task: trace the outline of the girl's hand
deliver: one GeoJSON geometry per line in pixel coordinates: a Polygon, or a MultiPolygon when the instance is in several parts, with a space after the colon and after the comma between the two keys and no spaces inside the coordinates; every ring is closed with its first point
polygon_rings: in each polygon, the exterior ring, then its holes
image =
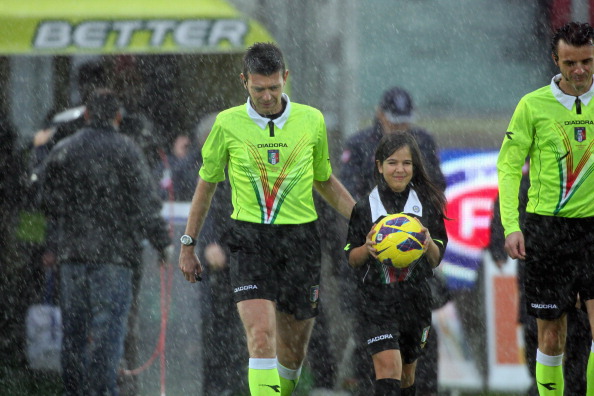
{"type": "Polygon", "coordinates": [[[373,235],[375,232],[373,226],[372,228],[366,237],[366,241],[365,245],[367,249],[368,254],[374,258],[377,259],[377,251],[375,247],[376,243],[373,239],[373,235]]]}
{"type": "Polygon", "coordinates": [[[423,227],[422,230],[425,236],[425,241],[423,245],[423,250],[425,254],[432,242],[432,239],[428,229],[425,227],[423,227]]]}
{"type": "Polygon", "coordinates": [[[425,236],[425,240],[423,244],[423,252],[426,253],[430,245],[431,245],[432,239],[430,235],[429,230],[424,226],[423,225],[418,218],[414,217],[417,222],[419,223],[422,228],[422,232],[425,236]]]}

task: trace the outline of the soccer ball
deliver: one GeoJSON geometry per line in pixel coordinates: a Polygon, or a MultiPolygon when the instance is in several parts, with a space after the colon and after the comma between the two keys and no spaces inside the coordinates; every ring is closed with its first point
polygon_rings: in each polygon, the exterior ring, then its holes
{"type": "Polygon", "coordinates": [[[375,247],[378,253],[378,261],[386,265],[390,265],[399,268],[406,268],[422,256],[424,252],[425,235],[422,231],[421,223],[414,217],[401,213],[386,216],[374,226],[374,233],[371,239],[377,243],[375,247]]]}

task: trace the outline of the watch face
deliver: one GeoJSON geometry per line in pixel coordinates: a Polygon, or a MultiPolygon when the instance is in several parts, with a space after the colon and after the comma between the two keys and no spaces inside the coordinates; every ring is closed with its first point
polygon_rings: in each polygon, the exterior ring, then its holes
{"type": "Polygon", "coordinates": [[[194,242],[193,238],[188,235],[182,235],[181,239],[180,237],[180,242],[185,245],[187,245],[189,246],[194,244],[194,242]]]}

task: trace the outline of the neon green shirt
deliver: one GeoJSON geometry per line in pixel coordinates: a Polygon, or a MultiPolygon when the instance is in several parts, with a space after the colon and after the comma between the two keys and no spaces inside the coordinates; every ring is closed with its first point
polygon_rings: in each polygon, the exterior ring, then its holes
{"type": "Polygon", "coordinates": [[[322,113],[318,110],[308,106],[290,102],[288,96],[282,94],[287,103],[284,113],[273,121],[274,129],[269,126],[270,119],[262,117],[255,112],[249,103],[225,110],[218,115],[211,131],[202,149],[203,163],[199,173],[201,178],[208,182],[219,182],[225,179],[224,167],[228,167],[229,180],[232,188],[233,219],[249,222],[267,224],[301,224],[311,222],[317,219],[312,190],[314,181],[327,181],[332,173],[329,157],[326,128],[322,113]]]}
{"type": "Polygon", "coordinates": [[[576,97],[564,94],[557,85],[560,75],[553,78],[550,85],[527,94],[520,101],[513,115],[501,147],[497,163],[502,221],[506,236],[512,232],[520,230],[518,219],[518,193],[523,165],[528,155],[530,159],[530,180],[531,184],[528,194],[527,212],[549,216],[572,217],[594,217],[594,157],[592,153],[594,146],[594,103],[590,104],[594,93],[592,88],[579,98],[581,102],[579,108],[576,104],[576,97]]]}

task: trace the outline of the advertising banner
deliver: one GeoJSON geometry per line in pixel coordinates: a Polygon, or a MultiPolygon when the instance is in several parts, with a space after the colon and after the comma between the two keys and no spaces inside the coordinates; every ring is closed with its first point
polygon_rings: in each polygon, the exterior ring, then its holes
{"type": "Polygon", "coordinates": [[[464,289],[473,288],[477,281],[477,270],[481,263],[483,250],[487,247],[490,237],[489,227],[492,215],[493,203],[497,193],[497,178],[496,161],[498,152],[493,150],[450,149],[441,151],[442,170],[447,182],[446,196],[448,201],[447,214],[451,220],[446,222],[449,241],[445,256],[440,266],[446,277],[450,289],[464,289]]]}
{"type": "Polygon", "coordinates": [[[497,150],[454,149],[441,152],[442,169],[447,181],[448,216],[453,220],[447,222],[449,242],[444,259],[439,268],[443,273],[454,298],[442,308],[434,312],[433,320],[439,339],[440,385],[446,388],[476,390],[522,391],[528,388],[530,381],[523,357],[521,330],[518,324],[518,292],[515,262],[511,261],[501,269],[497,268],[486,249],[489,243],[493,204],[497,194],[497,150]]]}
{"type": "Polygon", "coordinates": [[[274,41],[265,29],[255,21],[245,17],[224,0],[128,0],[124,2],[117,0],[3,0],[0,15],[0,55],[63,55],[67,54],[172,53],[217,53],[240,52],[256,41],[274,41]]]}

